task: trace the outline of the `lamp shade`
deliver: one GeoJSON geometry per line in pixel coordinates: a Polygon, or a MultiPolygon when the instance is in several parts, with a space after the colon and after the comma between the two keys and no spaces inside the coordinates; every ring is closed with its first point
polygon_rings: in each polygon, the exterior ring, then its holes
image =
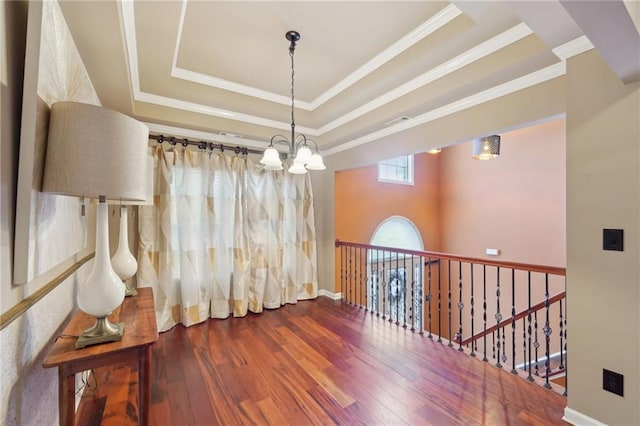
{"type": "Polygon", "coordinates": [[[154,169],[154,159],[153,155],[155,147],[150,147],[147,152],[145,160],[146,162],[146,176],[144,182],[145,199],[143,201],[118,198],[114,199],[107,199],[107,203],[111,205],[118,205],[122,206],[133,205],[154,205],[154,179],[155,174],[154,169]]]}
{"type": "Polygon", "coordinates": [[[52,104],[51,111],[43,183],[43,191],[65,195],[82,196],[92,198],[103,196],[109,199],[118,199],[134,201],[144,201],[146,197],[145,189],[148,135],[148,128],[136,120],[118,112],[103,107],[73,102],[60,102],[52,104]]]}
{"type": "Polygon", "coordinates": [[[492,135],[473,141],[473,152],[472,159],[487,160],[497,158],[500,154],[500,139],[501,139],[499,135],[492,135]]]}

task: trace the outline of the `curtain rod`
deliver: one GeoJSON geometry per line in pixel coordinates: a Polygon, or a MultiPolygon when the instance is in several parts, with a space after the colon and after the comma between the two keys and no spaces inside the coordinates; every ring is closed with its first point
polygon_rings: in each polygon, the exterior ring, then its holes
{"type": "Polygon", "coordinates": [[[263,154],[263,150],[254,149],[241,146],[233,146],[204,141],[205,140],[196,141],[185,138],[179,138],[171,136],[166,136],[161,134],[159,135],[149,135],[149,139],[155,140],[160,144],[166,142],[172,145],[180,144],[185,147],[189,145],[196,146],[200,149],[204,150],[208,149],[210,150],[219,149],[223,152],[227,149],[237,154],[241,154],[245,155],[250,153],[255,154],[263,154]]]}

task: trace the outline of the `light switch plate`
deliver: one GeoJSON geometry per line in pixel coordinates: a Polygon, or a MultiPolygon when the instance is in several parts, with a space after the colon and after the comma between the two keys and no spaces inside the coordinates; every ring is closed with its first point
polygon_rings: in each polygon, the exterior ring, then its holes
{"type": "Polygon", "coordinates": [[[619,251],[623,251],[624,230],[620,229],[603,229],[603,250],[619,251]]]}

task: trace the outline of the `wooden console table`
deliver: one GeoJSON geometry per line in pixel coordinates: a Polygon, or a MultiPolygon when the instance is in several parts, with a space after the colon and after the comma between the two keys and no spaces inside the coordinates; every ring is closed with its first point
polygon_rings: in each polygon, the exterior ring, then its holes
{"type": "MultiPolygon", "coordinates": [[[[79,349],[75,348],[76,338],[60,337],[55,343],[43,361],[43,368],[58,367],[59,385],[59,425],[75,425],[75,374],[82,371],[89,370],[112,364],[137,360],[138,378],[138,416],[142,425],[147,425],[149,417],[150,374],[151,346],[158,338],[152,288],[140,288],[136,297],[127,297],[122,305],[108,317],[112,323],[123,322],[125,326],[122,341],[101,344],[79,349]]],[[[78,310],[62,333],[65,336],[78,336],[95,322],[95,318],[78,310]]]]}

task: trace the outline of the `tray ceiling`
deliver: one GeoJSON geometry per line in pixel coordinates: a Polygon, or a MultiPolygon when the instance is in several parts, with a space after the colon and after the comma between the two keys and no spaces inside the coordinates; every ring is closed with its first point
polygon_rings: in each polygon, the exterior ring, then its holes
{"type": "MultiPolygon", "coordinates": [[[[561,2],[503,2],[499,1],[451,2],[416,1],[406,2],[300,2],[170,1],[92,2],[62,1],[61,7],[100,99],[105,106],[127,113],[149,124],[151,131],[262,147],[274,133],[286,133],[290,127],[290,62],[285,32],[292,29],[301,32],[295,55],[296,130],[314,138],[322,150],[333,153],[486,101],[564,74],[565,58],[593,47],[590,38],[597,38],[605,51],[621,41],[600,41],[583,10],[576,12],[574,6],[565,8],[561,2]],[[402,115],[411,118],[393,125],[385,124],[402,115]]],[[[624,20],[626,42],[634,43],[638,33],[622,2],[586,2],[610,4],[600,11],[624,20]]]]}

